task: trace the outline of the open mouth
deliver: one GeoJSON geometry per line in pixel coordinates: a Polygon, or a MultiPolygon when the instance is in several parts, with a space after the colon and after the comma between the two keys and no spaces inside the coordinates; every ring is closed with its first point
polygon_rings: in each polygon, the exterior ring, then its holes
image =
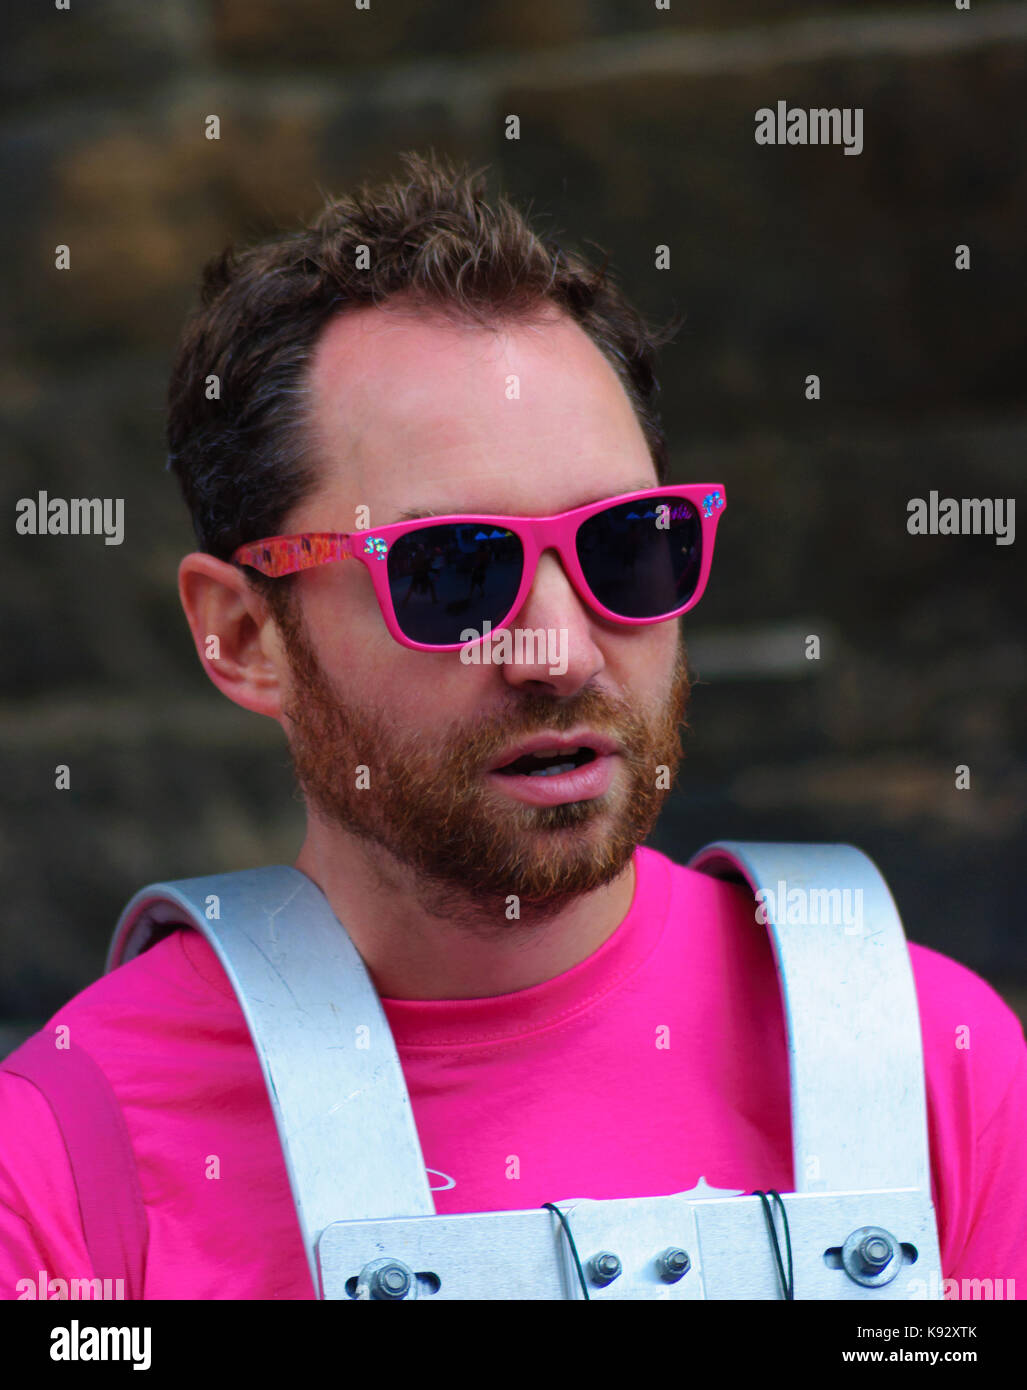
{"type": "Polygon", "coordinates": [[[595,760],[597,752],[592,747],[583,746],[573,750],[564,749],[551,753],[533,753],[523,755],[506,765],[493,770],[500,775],[525,775],[535,777],[548,777],[575,770],[595,760]]]}

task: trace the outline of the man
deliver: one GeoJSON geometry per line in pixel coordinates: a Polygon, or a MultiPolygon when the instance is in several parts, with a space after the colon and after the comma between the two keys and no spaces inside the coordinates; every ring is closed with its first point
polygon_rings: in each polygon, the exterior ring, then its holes
{"type": "MultiPolygon", "coordinates": [[[[696,1186],[793,1191],[786,1039],[775,965],[751,895],[642,848],[677,769],[689,684],[678,615],[702,596],[723,495],[670,488],[654,399],[653,334],[610,282],[576,257],[542,244],[505,200],[490,207],[476,178],[409,155],[403,179],[328,205],[311,229],[212,263],[173,368],[168,441],[201,547],[181,562],[180,593],[204,671],[226,697],[283,725],[309,814],[297,866],[320,887],[366,961],[397,1044],[439,1213],[528,1208],[569,1197],[654,1196],[696,1186]],[[487,660],[486,620],[493,628],[560,636],[566,660],[553,661],[549,641],[522,645],[520,660],[487,660]]],[[[126,1121],[149,1225],[146,1298],[312,1298],[313,1290],[263,1078],[232,988],[203,937],[183,928],[79,994],[42,1031],[67,1027],[105,1072],[126,1121]]],[[[946,1277],[1018,1280],[1015,1297],[1027,1293],[1027,1049],[1017,1018],[981,978],[934,951],[911,945],[925,1047],[934,1197],[946,1277]]],[[[27,1080],[0,1072],[0,1290],[9,1299],[26,1275],[79,1276],[91,1270],[66,1155],[46,1102],[27,1080]]]]}

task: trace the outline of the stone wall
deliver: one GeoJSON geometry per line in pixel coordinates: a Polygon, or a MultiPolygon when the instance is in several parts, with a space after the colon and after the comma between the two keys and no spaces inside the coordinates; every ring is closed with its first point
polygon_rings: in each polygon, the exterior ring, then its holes
{"type": "Polygon", "coordinates": [[[392,173],[399,150],[433,148],[491,168],[490,184],[530,203],[542,229],[603,248],[639,307],[658,320],[683,312],[686,326],[664,356],[663,403],[678,479],[722,480],[730,497],[709,592],[685,628],[697,675],[684,775],[652,843],[682,860],[711,838],[819,839],[855,843],[875,857],[900,904],[908,934],[978,969],[1027,1015],[1027,958],[1019,925],[1018,865],[1026,799],[1022,548],[982,536],[909,536],[906,503],[918,495],[1016,497],[1025,461],[1023,251],[1027,212],[1021,115],[1027,65],[1027,5],[911,3],[889,8],[770,0],[656,5],[638,0],[520,0],[472,7],[447,0],[373,0],[366,11],[336,0],[98,0],[25,7],[8,23],[1,156],[8,208],[0,239],[7,304],[0,344],[7,528],[0,737],[5,758],[0,1003],[12,1043],[98,974],[118,910],[145,881],[294,860],[304,824],[280,730],[222,700],[200,672],[176,595],[175,570],[192,532],[164,460],[162,408],[169,361],[203,261],[227,242],[295,224],[355,180],[392,173]],[[89,537],[16,537],[14,503],[37,492],[125,498],[126,539],[116,548],[89,537]],[[757,145],[753,114],[781,99],[793,107],[863,108],[863,148],[757,145]],[[56,764],[72,767],[71,790],[54,790],[56,764]],[[822,635],[821,660],[805,660],[807,634],[822,635]],[[55,245],[70,246],[71,270],[54,269],[55,245]],[[955,269],[956,245],[970,246],[971,269],[955,269]],[[655,269],[656,245],[671,247],[670,269],[655,269]],[[955,790],[958,764],[971,768],[971,789],[955,790]],[[203,135],[210,113],[220,117],[220,140],[203,135]],[[806,399],[808,374],[820,377],[820,400],[806,399]],[[508,115],[520,117],[520,140],[505,138],[508,115]]]}

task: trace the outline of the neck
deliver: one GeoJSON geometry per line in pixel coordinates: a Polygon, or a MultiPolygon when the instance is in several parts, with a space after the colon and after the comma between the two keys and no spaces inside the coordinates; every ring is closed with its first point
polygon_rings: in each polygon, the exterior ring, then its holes
{"type": "Polygon", "coordinates": [[[294,866],[318,884],[365,962],[380,997],[400,1000],[469,999],[500,995],[526,989],[566,972],[598,950],[624,920],[633,899],[635,879],[633,858],[617,878],[605,887],[576,897],[555,910],[522,908],[519,920],[508,920],[502,910],[486,914],[456,888],[446,892],[425,883],[378,846],[310,820],[307,837],[294,866]]]}

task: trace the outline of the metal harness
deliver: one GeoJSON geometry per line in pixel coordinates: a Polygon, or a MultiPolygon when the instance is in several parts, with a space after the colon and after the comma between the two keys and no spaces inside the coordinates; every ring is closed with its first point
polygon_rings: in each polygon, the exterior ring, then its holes
{"type": "Polygon", "coordinates": [[[688,867],[776,894],[785,885],[823,903],[842,888],[862,891],[862,927],[789,922],[777,897],[768,922],[784,1007],[788,1045],[795,1192],[782,1195],[792,1280],[783,1274],[768,1203],[760,1196],[699,1185],[676,1195],[605,1200],[569,1198],[544,1208],[437,1216],[401,1065],[378,994],[352,941],[316,885],[296,868],[281,866],[147,885],[122,912],[107,958],[108,973],[186,922],[204,934],[238,996],[268,1088],[315,1290],[322,1299],[707,1299],[888,1300],[924,1297],[920,1289],[941,1290],[940,1254],[932,1199],[919,1009],[902,923],[886,884],[870,858],[850,845],[716,842],[694,855],[688,867]],[[353,1045],[356,1026],[365,1024],[374,1046],[353,1045]]]}

